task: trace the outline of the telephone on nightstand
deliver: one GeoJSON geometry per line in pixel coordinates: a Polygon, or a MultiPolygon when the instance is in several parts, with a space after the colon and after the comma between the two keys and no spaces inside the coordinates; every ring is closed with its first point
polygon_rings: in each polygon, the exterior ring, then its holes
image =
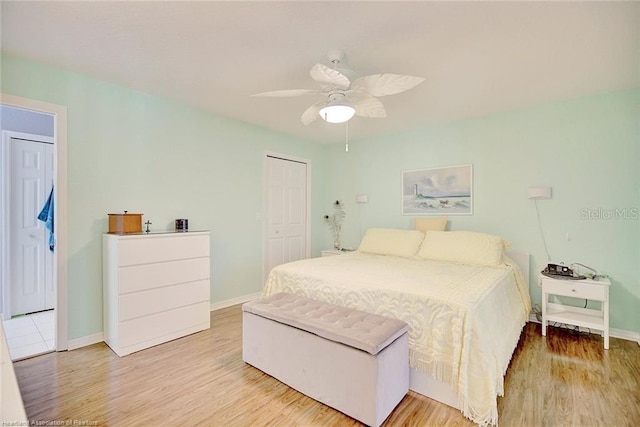
{"type": "Polygon", "coordinates": [[[599,274],[596,270],[581,263],[574,263],[569,267],[560,263],[561,265],[549,263],[541,273],[546,276],[557,279],[576,280],[583,280],[588,277],[575,271],[581,267],[590,271],[587,275],[594,280],[596,280],[599,274]]]}

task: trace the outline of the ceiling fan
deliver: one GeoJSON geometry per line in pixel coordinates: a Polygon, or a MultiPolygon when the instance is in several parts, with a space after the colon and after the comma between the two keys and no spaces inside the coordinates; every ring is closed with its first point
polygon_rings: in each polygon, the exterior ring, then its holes
{"type": "Polygon", "coordinates": [[[348,121],[355,115],[368,118],[383,118],[387,116],[384,105],[376,98],[400,93],[408,90],[423,82],[424,78],[405,75],[391,74],[377,74],[356,78],[352,81],[348,76],[356,76],[353,71],[338,67],[345,54],[340,51],[330,51],[328,56],[333,68],[318,63],[312,67],[310,72],[311,78],[320,85],[320,89],[299,89],[281,90],[259,93],[251,96],[264,97],[289,97],[307,95],[321,95],[322,99],[308,107],[301,116],[301,120],[304,125],[308,125],[320,117],[331,123],[340,123],[348,121]]]}

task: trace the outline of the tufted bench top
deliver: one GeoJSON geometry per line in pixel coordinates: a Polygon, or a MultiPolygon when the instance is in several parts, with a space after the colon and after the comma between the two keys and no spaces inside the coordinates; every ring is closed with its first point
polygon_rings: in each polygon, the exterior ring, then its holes
{"type": "Polygon", "coordinates": [[[367,352],[376,355],[408,330],[408,325],[403,321],[319,301],[296,295],[284,293],[279,293],[266,297],[260,298],[244,304],[242,308],[244,311],[306,331],[332,341],[341,343],[367,352]]]}

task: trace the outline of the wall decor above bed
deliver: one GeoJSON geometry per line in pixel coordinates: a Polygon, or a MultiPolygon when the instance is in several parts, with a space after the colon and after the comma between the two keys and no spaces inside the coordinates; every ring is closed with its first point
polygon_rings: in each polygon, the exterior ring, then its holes
{"type": "Polygon", "coordinates": [[[402,215],[444,215],[473,215],[473,203],[472,192],[473,176],[471,164],[405,171],[402,172],[402,215]]]}

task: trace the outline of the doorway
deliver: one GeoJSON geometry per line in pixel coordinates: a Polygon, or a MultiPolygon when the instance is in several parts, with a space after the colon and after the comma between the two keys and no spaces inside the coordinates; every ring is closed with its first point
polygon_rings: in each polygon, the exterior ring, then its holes
{"type": "MultiPolygon", "coordinates": [[[[55,350],[55,290],[53,272],[53,237],[44,222],[50,219],[49,224],[53,225],[53,210],[49,209],[53,200],[54,141],[52,137],[2,130],[2,150],[3,168],[0,191],[2,195],[2,240],[4,265],[1,288],[2,294],[4,327],[11,358],[16,360],[55,350]],[[40,215],[45,204],[50,215],[40,215]]],[[[21,123],[3,121],[3,129],[21,123]]],[[[30,118],[37,120],[36,112],[24,116],[26,120],[30,118]]],[[[51,119],[49,133],[53,135],[53,123],[51,119]]],[[[10,107],[2,107],[5,112],[10,107]]]]}
{"type": "Polygon", "coordinates": [[[274,153],[265,153],[264,214],[264,240],[263,283],[274,266],[310,257],[310,162],[306,160],[274,153]]]}
{"type": "MultiPolygon", "coordinates": [[[[53,119],[53,136],[48,139],[30,136],[26,138],[14,131],[3,132],[2,169],[2,186],[3,197],[0,204],[2,219],[2,237],[0,247],[0,258],[2,263],[1,286],[3,290],[3,297],[12,279],[12,270],[15,270],[14,259],[9,260],[11,242],[7,237],[7,231],[15,226],[10,224],[11,210],[18,201],[10,199],[10,190],[7,177],[9,173],[10,155],[7,144],[14,144],[16,140],[4,143],[8,132],[18,137],[23,146],[15,152],[21,152],[21,160],[29,166],[39,157],[42,165],[47,157],[49,166],[41,170],[42,177],[35,179],[27,179],[32,187],[40,186],[47,198],[52,193],[55,201],[53,205],[54,251],[50,252],[47,238],[44,246],[39,247],[48,252],[41,252],[33,245],[29,246],[28,240],[40,232],[49,234],[43,229],[27,231],[24,237],[27,248],[22,251],[27,256],[26,265],[37,261],[39,257],[49,262],[40,271],[25,269],[26,274],[41,275],[45,279],[47,267],[51,273],[51,281],[47,284],[43,281],[28,279],[29,283],[39,283],[42,305],[35,309],[41,314],[30,317],[20,315],[23,330],[35,327],[42,338],[47,340],[51,349],[62,351],[68,348],[67,315],[67,242],[66,238],[67,224],[66,138],[67,132],[66,107],[62,106],[10,95],[0,94],[0,103],[3,109],[7,107],[48,116],[53,119]],[[47,310],[52,304],[54,310],[47,310]],[[55,191],[51,191],[51,182],[55,191]],[[35,184],[39,179],[41,184],[35,184]]],[[[40,210],[42,206],[33,195],[39,192],[31,192],[30,200],[22,201],[28,205],[30,210],[40,210]]],[[[2,300],[2,318],[11,317],[11,309],[7,307],[7,299],[2,300]]],[[[28,311],[32,309],[27,307],[17,311],[28,311]]],[[[32,285],[30,291],[37,287],[32,285]]]]}
{"type": "MultiPolygon", "coordinates": [[[[53,201],[53,138],[42,136],[3,131],[4,153],[8,153],[9,167],[4,176],[3,192],[8,190],[9,195],[3,194],[3,200],[8,200],[8,218],[4,218],[4,229],[9,231],[4,236],[9,242],[4,244],[10,265],[8,283],[3,283],[5,291],[3,298],[7,310],[3,310],[4,318],[54,309],[55,289],[53,285],[53,242],[49,242],[51,233],[47,229],[45,222],[38,218],[45,204],[48,208],[53,201]]],[[[42,218],[47,221],[48,215],[42,218]]]]}

